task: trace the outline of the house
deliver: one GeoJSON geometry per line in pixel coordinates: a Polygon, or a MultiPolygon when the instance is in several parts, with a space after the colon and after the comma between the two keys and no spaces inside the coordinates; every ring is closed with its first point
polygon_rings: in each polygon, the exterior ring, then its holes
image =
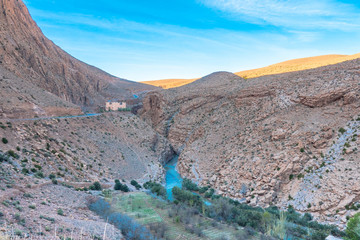
{"type": "Polygon", "coordinates": [[[125,101],[107,101],[105,106],[105,110],[108,111],[117,111],[122,109],[126,109],[127,107],[127,105],[125,101]]]}

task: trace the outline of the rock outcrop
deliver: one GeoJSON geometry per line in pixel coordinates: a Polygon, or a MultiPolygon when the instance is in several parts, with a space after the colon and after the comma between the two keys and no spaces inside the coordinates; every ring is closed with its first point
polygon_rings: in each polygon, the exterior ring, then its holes
{"type": "Polygon", "coordinates": [[[117,78],[106,73],[101,70],[86,64],[74,58],[58,47],[51,41],[45,37],[40,29],[31,17],[26,7],[21,0],[0,0],[0,65],[20,78],[27,80],[36,86],[54,94],[62,99],[82,106],[91,107],[102,105],[106,99],[117,98],[132,98],[132,92],[140,92],[145,90],[154,89],[154,87],[117,78]]]}
{"type": "Polygon", "coordinates": [[[145,97],[143,107],[138,114],[169,140],[179,154],[179,169],[182,175],[192,179],[202,185],[211,185],[221,194],[256,205],[267,206],[274,204],[285,207],[289,204],[294,204],[297,210],[313,212],[321,220],[341,221],[341,216],[352,213],[345,209],[343,205],[356,203],[359,199],[357,184],[360,174],[353,169],[360,168],[356,146],[358,139],[355,135],[343,142],[338,142],[339,128],[347,129],[347,123],[360,113],[359,89],[360,75],[360,59],[306,71],[275,75],[246,80],[230,73],[221,72],[210,75],[183,87],[152,92],[145,97]],[[315,193],[299,203],[301,189],[309,178],[311,183],[308,187],[315,193]],[[346,165],[352,165],[351,177],[342,174],[346,165]],[[330,150],[335,144],[340,150],[336,156],[330,150]],[[325,157],[333,154],[334,160],[328,163],[325,157]],[[315,181],[311,181],[312,175],[317,169],[324,169],[316,173],[315,181]],[[343,204],[339,199],[350,199],[343,204]]]}

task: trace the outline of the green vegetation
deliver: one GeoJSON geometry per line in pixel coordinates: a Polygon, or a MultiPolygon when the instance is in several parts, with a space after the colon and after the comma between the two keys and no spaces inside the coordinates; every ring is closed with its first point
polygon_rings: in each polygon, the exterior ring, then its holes
{"type": "Polygon", "coordinates": [[[132,185],[138,190],[142,188],[140,184],[136,181],[135,180],[131,180],[130,184],[131,182],[131,186],[132,185]]]}
{"type": "Polygon", "coordinates": [[[347,131],[343,128],[340,128],[339,131],[342,135],[343,134],[347,131]]]}
{"type": "Polygon", "coordinates": [[[183,190],[178,187],[174,187],[172,190],[173,195],[175,200],[175,203],[179,203],[180,202],[190,206],[193,207],[195,206],[200,207],[203,205],[203,202],[200,196],[199,195],[195,195],[191,192],[186,190],[183,190]]]}
{"type": "Polygon", "coordinates": [[[199,191],[199,186],[198,188],[197,184],[194,183],[190,180],[186,178],[184,178],[182,184],[182,188],[190,191],[199,191]]]}
{"type": "Polygon", "coordinates": [[[127,185],[125,184],[121,184],[119,180],[115,180],[115,183],[114,190],[119,190],[125,192],[129,192],[129,189],[127,185]]]}
{"type": "Polygon", "coordinates": [[[134,219],[139,223],[148,227],[151,231],[153,235],[159,239],[191,239],[195,240],[206,239],[216,240],[223,239],[235,240],[239,239],[256,240],[260,239],[259,236],[250,236],[246,230],[238,228],[212,220],[202,214],[196,209],[183,204],[178,204],[178,205],[155,198],[142,192],[135,192],[126,195],[120,194],[113,197],[117,200],[110,201],[115,204],[111,206],[113,209],[134,219]]]}
{"type": "Polygon", "coordinates": [[[91,190],[97,191],[101,191],[102,189],[101,184],[99,182],[95,182],[88,188],[91,190]]]}
{"type": "Polygon", "coordinates": [[[58,209],[57,212],[58,215],[63,216],[64,216],[64,213],[62,209],[58,209]]]}
{"type": "Polygon", "coordinates": [[[9,141],[5,138],[2,138],[2,143],[7,144],[8,142],[9,141]]]}
{"type": "Polygon", "coordinates": [[[158,196],[162,197],[162,198],[166,199],[167,195],[166,189],[160,184],[158,183],[153,182],[149,181],[151,182],[147,182],[143,185],[145,189],[149,189],[150,191],[158,196]]]}
{"type": "Polygon", "coordinates": [[[356,240],[360,239],[360,213],[357,213],[348,221],[346,230],[347,238],[345,239],[352,240],[356,240]]]}
{"type": "Polygon", "coordinates": [[[9,150],[7,153],[8,155],[14,158],[18,159],[19,157],[20,156],[13,151],[14,150],[9,150]]]}

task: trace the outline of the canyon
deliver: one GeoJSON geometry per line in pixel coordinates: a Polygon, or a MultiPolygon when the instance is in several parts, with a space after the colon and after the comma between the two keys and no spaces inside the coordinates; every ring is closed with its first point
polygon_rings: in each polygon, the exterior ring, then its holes
{"type": "MultiPolygon", "coordinates": [[[[115,178],[129,185],[132,191],[139,191],[130,185],[132,179],[142,184],[150,180],[164,184],[167,170],[192,180],[200,186],[210,186],[218,194],[250,205],[266,208],[274,205],[284,210],[290,206],[302,213],[311,213],[319,222],[335,224],[343,230],[348,219],[356,214],[360,207],[360,154],[359,150],[360,108],[360,55],[332,55],[291,61],[241,73],[216,72],[202,78],[173,83],[155,82],[153,86],[118,78],[75,59],[46,38],[31,17],[24,3],[18,0],[0,0],[0,126],[0,201],[6,203],[0,206],[0,212],[4,217],[0,222],[16,227],[30,234],[36,234],[38,226],[50,227],[49,218],[65,228],[73,228],[74,233],[85,237],[100,236],[108,224],[85,207],[95,197],[84,192],[94,182],[100,182],[104,188],[113,188],[115,178]],[[101,112],[106,100],[123,99],[133,110],[121,112],[101,112]],[[32,205],[49,215],[44,216],[32,208],[24,210],[24,224],[16,217],[21,205],[32,205]],[[65,216],[58,215],[57,209],[65,209],[65,216]],[[52,184],[54,175],[59,184],[52,184]]],[[[112,228],[113,239],[123,238],[120,231],[112,228]]],[[[0,232],[8,232],[9,229],[0,228],[0,232]]]]}

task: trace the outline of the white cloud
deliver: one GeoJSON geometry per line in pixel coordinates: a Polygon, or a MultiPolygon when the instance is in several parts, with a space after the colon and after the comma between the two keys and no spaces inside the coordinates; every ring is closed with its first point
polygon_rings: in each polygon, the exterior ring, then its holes
{"type": "Polygon", "coordinates": [[[359,10],[349,4],[340,3],[333,0],[300,0],[199,0],[200,2],[209,7],[215,8],[225,12],[230,13],[230,16],[236,18],[252,23],[259,24],[269,24],[277,26],[301,29],[318,28],[323,29],[350,30],[355,28],[359,28],[360,19],[359,10]]]}

